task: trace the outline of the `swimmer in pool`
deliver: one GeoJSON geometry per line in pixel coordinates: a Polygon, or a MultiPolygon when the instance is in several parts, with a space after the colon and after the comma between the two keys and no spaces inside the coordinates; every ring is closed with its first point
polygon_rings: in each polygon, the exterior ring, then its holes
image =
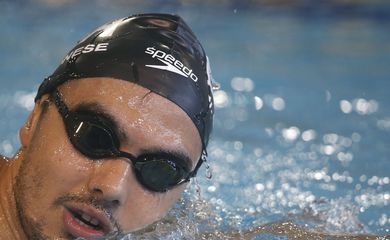
{"type": "MultiPolygon", "coordinates": [[[[212,127],[213,105],[210,70],[207,58],[199,42],[186,24],[177,16],[158,14],[144,14],[118,20],[101,27],[80,41],[76,47],[69,52],[55,72],[42,83],[37,94],[35,107],[20,130],[21,148],[11,160],[0,156],[0,239],[33,239],[112,238],[141,229],[162,218],[180,196],[187,183],[196,173],[207,155],[206,148],[212,127]]],[[[227,239],[251,239],[262,233],[287,236],[292,239],[380,239],[373,236],[337,236],[311,232],[289,222],[278,222],[264,225],[237,235],[226,233],[227,239]]],[[[207,233],[201,233],[194,239],[209,239],[207,233]]]]}
{"type": "Polygon", "coordinates": [[[190,179],[194,177],[207,156],[206,148],[212,127],[213,103],[210,68],[204,50],[191,30],[179,16],[165,14],[143,14],[120,19],[99,28],[80,41],[66,56],[54,73],[41,84],[35,99],[35,106],[24,125],[20,129],[21,148],[12,159],[0,158],[0,239],[45,239],[106,238],[141,229],[163,217],[180,196],[190,179]]]}

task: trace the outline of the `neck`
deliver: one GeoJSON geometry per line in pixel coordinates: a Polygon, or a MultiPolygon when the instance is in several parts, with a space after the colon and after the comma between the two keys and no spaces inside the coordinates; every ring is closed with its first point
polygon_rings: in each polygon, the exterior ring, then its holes
{"type": "Polygon", "coordinates": [[[0,239],[10,239],[21,240],[27,239],[22,228],[18,217],[15,200],[13,187],[22,158],[18,152],[13,159],[9,159],[0,155],[0,190],[1,194],[0,201],[0,239]]]}

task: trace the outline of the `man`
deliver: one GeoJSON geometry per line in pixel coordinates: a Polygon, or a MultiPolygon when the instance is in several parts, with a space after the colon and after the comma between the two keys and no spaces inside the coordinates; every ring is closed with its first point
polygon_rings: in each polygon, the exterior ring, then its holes
{"type": "Polygon", "coordinates": [[[69,52],[55,72],[43,82],[38,91],[34,108],[20,132],[21,148],[13,159],[0,159],[0,185],[2,194],[0,201],[0,239],[69,239],[78,237],[91,238],[113,236],[141,229],[163,217],[180,196],[190,178],[194,176],[207,155],[206,148],[212,127],[213,103],[210,72],[207,58],[202,47],[188,26],[179,16],[160,14],[143,14],[117,20],[101,27],[79,42],[77,46],[69,52]]]}

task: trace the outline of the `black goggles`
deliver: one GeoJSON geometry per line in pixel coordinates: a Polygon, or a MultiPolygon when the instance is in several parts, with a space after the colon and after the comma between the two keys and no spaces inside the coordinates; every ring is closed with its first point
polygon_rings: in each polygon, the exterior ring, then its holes
{"type": "Polygon", "coordinates": [[[123,158],[131,160],[137,180],[148,190],[156,192],[164,192],[171,188],[188,181],[195,176],[205,157],[205,151],[203,152],[202,157],[198,162],[194,170],[190,172],[183,159],[177,157],[168,153],[144,154],[137,157],[129,153],[125,152],[119,150],[120,143],[117,135],[107,123],[102,119],[90,113],[79,111],[70,111],[61,98],[61,95],[57,89],[49,96],[54,102],[64,122],[66,131],[69,137],[71,142],[76,149],[84,155],[93,160],[108,158],[123,158]]]}

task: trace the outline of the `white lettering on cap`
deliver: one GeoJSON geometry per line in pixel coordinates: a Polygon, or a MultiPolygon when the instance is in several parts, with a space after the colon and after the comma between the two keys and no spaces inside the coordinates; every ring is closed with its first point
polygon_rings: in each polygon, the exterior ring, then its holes
{"type": "Polygon", "coordinates": [[[161,50],[157,50],[157,49],[153,47],[149,47],[145,49],[145,53],[150,55],[153,57],[151,58],[156,58],[165,65],[144,65],[147,67],[163,70],[169,71],[180,75],[189,78],[195,82],[199,81],[197,75],[193,73],[193,70],[186,66],[180,61],[170,54],[168,54],[165,52],[161,50]]]}
{"type": "Polygon", "coordinates": [[[67,54],[63,60],[62,63],[83,54],[87,54],[93,52],[104,52],[108,50],[109,43],[101,43],[97,44],[89,44],[75,49],[67,54]]]}

